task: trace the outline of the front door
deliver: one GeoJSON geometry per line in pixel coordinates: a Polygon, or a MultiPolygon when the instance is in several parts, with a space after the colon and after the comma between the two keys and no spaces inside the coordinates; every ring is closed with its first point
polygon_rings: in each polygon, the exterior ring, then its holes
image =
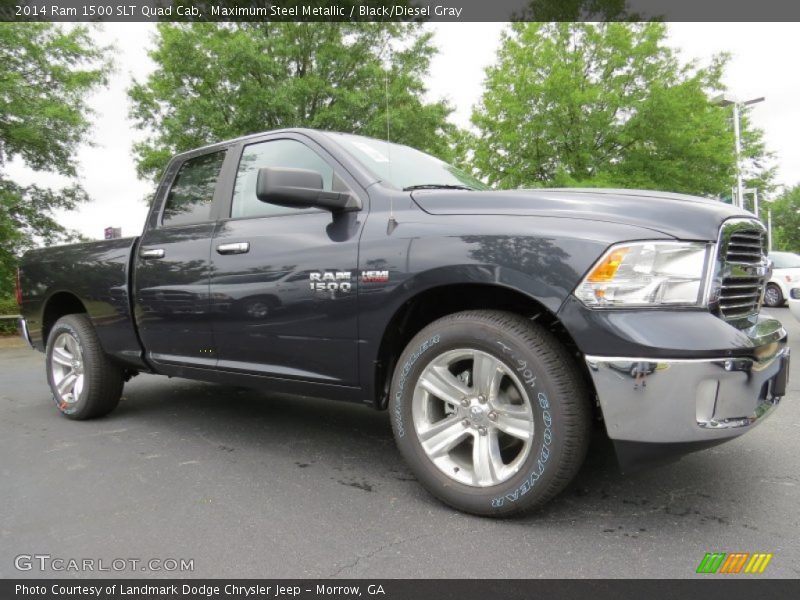
{"type": "Polygon", "coordinates": [[[215,224],[211,215],[217,181],[226,151],[217,151],[188,159],[180,166],[164,201],[164,206],[160,215],[152,215],[142,239],[134,263],[134,291],[136,323],[149,360],[161,364],[208,367],[216,363],[210,319],[209,287],[210,249],[215,224]]]}
{"type": "Polygon", "coordinates": [[[289,208],[261,202],[255,195],[257,171],[263,167],[288,167],[314,170],[322,174],[325,189],[339,191],[348,189],[344,177],[325,154],[297,139],[283,138],[243,146],[234,187],[230,217],[219,223],[212,242],[210,292],[219,369],[285,379],[298,379],[338,385],[357,385],[357,285],[358,236],[365,213],[332,214],[323,210],[289,208]]]}

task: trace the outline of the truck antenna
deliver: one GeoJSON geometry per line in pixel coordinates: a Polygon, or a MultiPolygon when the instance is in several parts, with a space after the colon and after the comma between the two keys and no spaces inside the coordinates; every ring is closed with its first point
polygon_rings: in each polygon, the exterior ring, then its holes
{"type": "MultiPolygon", "coordinates": [[[[385,90],[386,112],[386,134],[389,177],[391,180],[392,172],[391,145],[390,136],[390,124],[389,101],[389,68],[387,68],[385,74],[385,90]]],[[[387,235],[390,235],[398,225],[394,215],[393,206],[393,195],[390,195],[390,211],[389,220],[387,226],[387,235]]],[[[391,56],[390,58],[390,65],[391,63],[391,56]]]]}

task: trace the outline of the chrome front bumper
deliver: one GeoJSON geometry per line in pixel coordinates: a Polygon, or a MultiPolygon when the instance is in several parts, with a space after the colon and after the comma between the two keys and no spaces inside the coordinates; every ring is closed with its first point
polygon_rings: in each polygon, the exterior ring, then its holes
{"type": "Polygon", "coordinates": [[[586,356],[585,360],[593,379],[609,437],[613,440],[654,443],[677,443],[721,440],[739,435],[749,430],[775,408],[785,392],[788,378],[790,350],[786,342],[786,333],[780,323],[771,319],[763,319],[752,331],[752,358],[662,359],[625,357],[586,356]]]}

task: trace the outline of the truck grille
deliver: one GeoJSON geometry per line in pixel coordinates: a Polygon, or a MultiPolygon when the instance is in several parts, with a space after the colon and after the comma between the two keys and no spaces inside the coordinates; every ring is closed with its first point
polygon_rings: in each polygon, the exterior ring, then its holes
{"type": "Polygon", "coordinates": [[[726,319],[742,318],[758,312],[763,283],[759,278],[748,278],[744,279],[734,278],[725,278],[722,283],[720,294],[720,315],[726,319]]]}
{"type": "Polygon", "coordinates": [[[760,311],[765,285],[769,277],[769,264],[766,255],[766,231],[759,221],[747,219],[737,219],[725,222],[720,232],[715,287],[712,291],[710,306],[721,318],[744,327],[760,311]]]}
{"type": "Polygon", "coordinates": [[[730,263],[741,263],[756,264],[761,262],[764,256],[765,242],[765,236],[763,231],[753,229],[734,232],[729,235],[726,256],[726,261],[730,263]]]}

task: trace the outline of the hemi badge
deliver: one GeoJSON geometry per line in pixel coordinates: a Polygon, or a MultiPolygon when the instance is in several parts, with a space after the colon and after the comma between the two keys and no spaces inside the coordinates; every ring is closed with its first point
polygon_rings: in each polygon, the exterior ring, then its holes
{"type": "Polygon", "coordinates": [[[361,283],[384,283],[389,281],[389,270],[371,270],[369,271],[361,271],[361,283]]]}

